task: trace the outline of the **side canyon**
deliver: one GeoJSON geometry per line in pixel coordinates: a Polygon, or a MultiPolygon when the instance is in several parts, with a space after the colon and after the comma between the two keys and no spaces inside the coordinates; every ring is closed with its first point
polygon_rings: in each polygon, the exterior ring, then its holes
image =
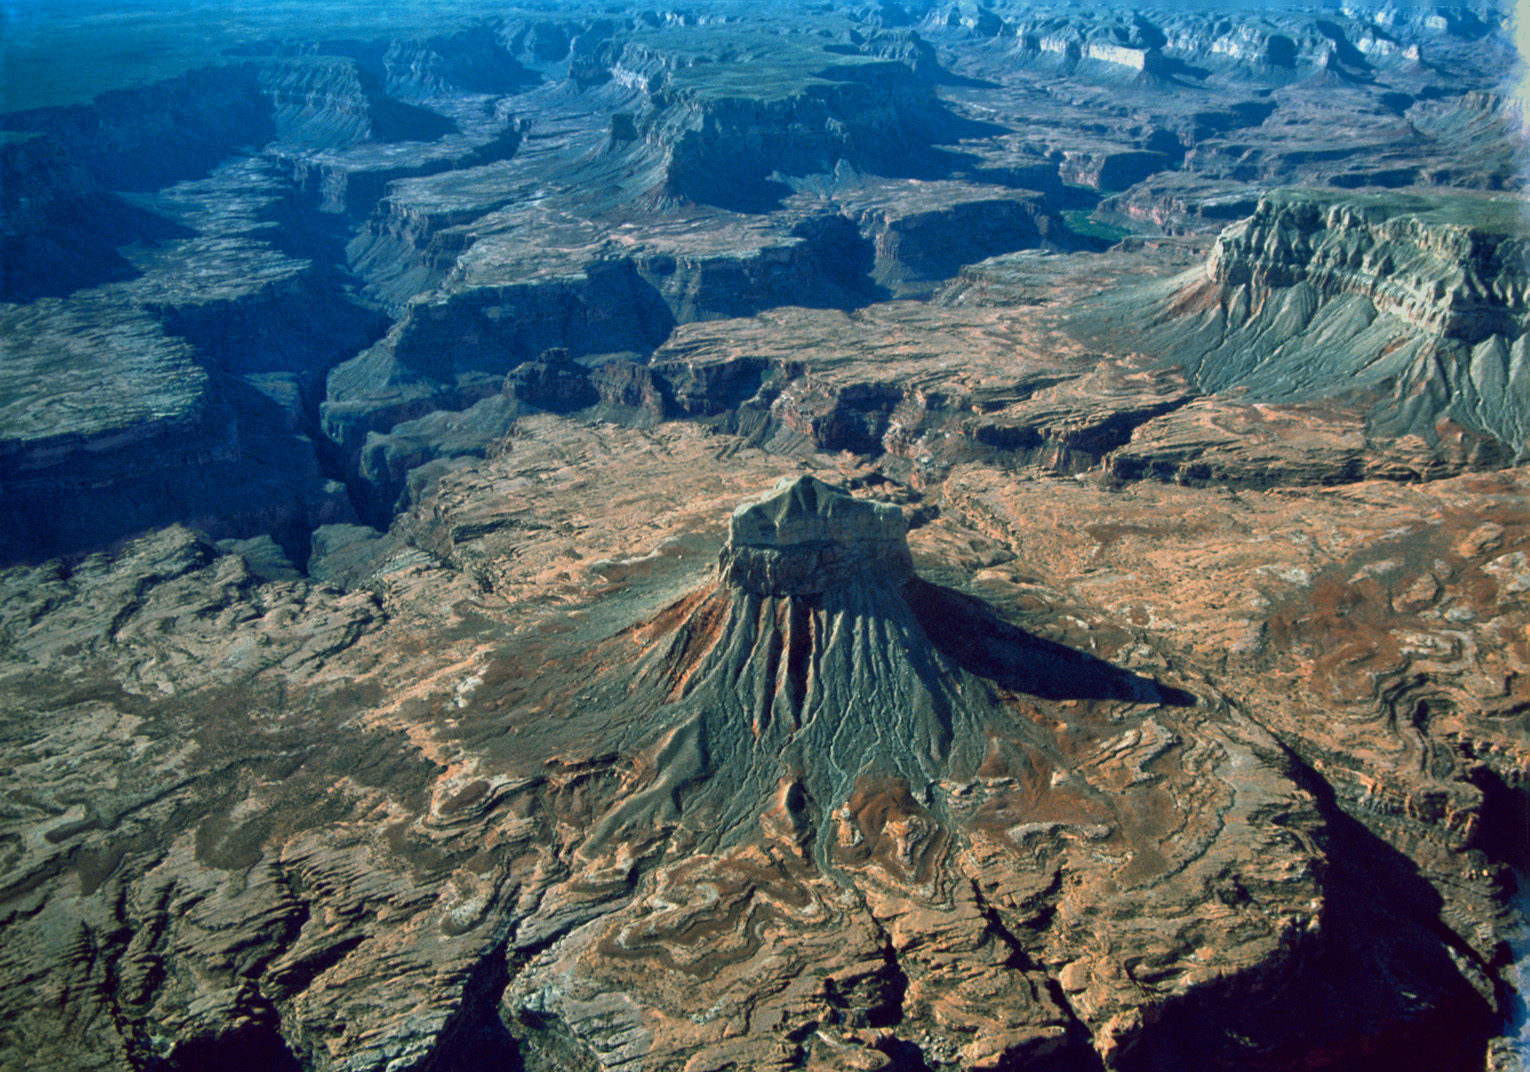
{"type": "Polygon", "coordinates": [[[0,1069],[337,1072],[856,1070],[1470,1070],[1530,1069],[1523,1033],[1530,847],[1530,160],[1508,7],[1062,8],[984,0],[748,5],[702,0],[672,7],[405,5],[367,25],[322,2],[301,16],[115,13],[156,49],[105,51],[82,13],[16,14],[0,147],[0,1069]],[[64,41],[81,68],[41,78],[64,41]]]}

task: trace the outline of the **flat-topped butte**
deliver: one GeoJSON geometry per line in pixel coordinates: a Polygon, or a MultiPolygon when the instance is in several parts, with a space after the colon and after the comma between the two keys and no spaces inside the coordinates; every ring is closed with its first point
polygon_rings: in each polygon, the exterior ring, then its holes
{"type": "Polygon", "coordinates": [[[857,499],[813,477],[782,478],[772,493],[757,502],[739,506],[731,516],[729,543],[721,554],[720,571],[726,583],[760,596],[813,596],[839,586],[861,583],[900,584],[914,575],[906,538],[907,526],[901,511],[895,506],[857,499]]]}

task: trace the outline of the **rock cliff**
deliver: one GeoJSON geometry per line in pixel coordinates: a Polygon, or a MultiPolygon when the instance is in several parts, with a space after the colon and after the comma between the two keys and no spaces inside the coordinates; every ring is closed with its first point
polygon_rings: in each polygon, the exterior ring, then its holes
{"type": "Polygon", "coordinates": [[[0,1065],[123,1072],[765,1069],[1510,1072],[1530,794],[1530,541],[1521,126],[1500,82],[1516,60],[1504,16],[1490,9],[1089,10],[936,1],[483,13],[451,0],[374,10],[364,28],[323,5],[177,6],[100,3],[9,8],[6,65],[25,111],[0,115],[0,1059],[0,1065]]]}
{"type": "Polygon", "coordinates": [[[1475,465],[1523,459],[1530,443],[1530,360],[1527,337],[1527,237],[1517,198],[1465,195],[1324,195],[1285,191],[1263,199],[1250,219],[1226,229],[1214,245],[1205,267],[1163,287],[1154,320],[1137,345],[1184,365],[1199,386],[1213,392],[1241,391],[1250,402],[1306,402],[1322,399],[1367,401],[1366,435],[1381,443],[1409,437],[1438,450],[1456,426],[1479,442],[1466,453],[1475,465]]]}
{"type": "MultiPolygon", "coordinates": [[[[1337,1066],[1394,1048],[1371,1038],[1379,1016],[1436,1066],[1456,1044],[1490,1032],[1492,934],[1460,936],[1455,968],[1440,934],[1491,897],[1500,784],[1523,742],[1415,768],[1408,733],[1378,735],[1369,693],[1345,691],[1342,730],[1283,713],[1275,683],[1304,666],[1303,698],[1353,679],[1254,631],[1233,643],[1217,592],[1231,575],[1257,578],[1238,610],[1323,650],[1353,617],[1309,617],[1325,598],[1300,540],[1252,574],[1219,535],[1239,514],[1198,513],[1174,529],[1212,573],[1203,588],[1167,560],[1143,578],[1077,572],[1076,596],[1107,586],[1109,611],[1056,588],[1077,541],[1048,534],[1080,508],[1098,520],[1085,538],[1119,564],[1140,557],[1187,488],[1122,500],[1077,484],[1054,515],[1045,496],[972,466],[945,493],[935,522],[910,490],[874,481],[856,497],[800,474],[728,514],[726,487],[782,470],[765,455],[723,461],[703,434],[590,428],[572,440],[561,417],[531,418],[513,450],[443,480],[410,529],[371,544],[370,592],[259,577],[188,532],[172,530],[66,574],[54,567],[8,573],[3,659],[10,763],[38,787],[8,822],[6,971],[35,985],[7,990],[5,1046],[77,1068],[265,1060],[267,1067],[372,1068],[399,1061],[517,1061],[529,1068],[737,1065],[989,1068],[1016,1061],[1129,1070],[1328,1052],[1337,1066]],[[955,581],[951,552],[1000,539],[1029,547],[1025,561],[989,554],[982,590],[1016,606],[1047,602],[1021,629],[985,600],[915,575],[910,560],[955,581]],[[1373,828],[1458,881],[1444,910],[1373,828]],[[18,714],[63,705],[75,721],[71,745],[18,714]],[[551,476],[564,493],[493,500],[473,491],[480,480],[510,496],[551,476]],[[1170,607],[1190,631],[1171,643],[1147,623],[1170,607]],[[1197,669],[1213,649],[1241,670],[1214,683],[1197,669]],[[659,540],[652,554],[623,556],[635,525],[659,540]]],[[[1407,600],[1425,633],[1435,610],[1470,600],[1481,621],[1452,620],[1491,652],[1497,600],[1512,597],[1518,514],[1484,528],[1469,513],[1371,567],[1363,596],[1407,600]],[[1426,593],[1408,564],[1444,539],[1459,573],[1426,593]]],[[[1442,653],[1419,665],[1417,733],[1480,736],[1495,717],[1446,702],[1485,685],[1442,653]]],[[[1365,488],[1382,527],[1484,494],[1460,484],[1407,493],[1365,488]]],[[[1313,492],[1293,523],[1319,531],[1353,508],[1313,492]]]]}
{"type": "Polygon", "coordinates": [[[730,537],[719,568],[723,582],[761,596],[812,596],[850,583],[900,585],[913,575],[903,516],[894,506],[850,499],[809,476],[783,484],[762,502],[737,508],[730,521],[730,537]]]}

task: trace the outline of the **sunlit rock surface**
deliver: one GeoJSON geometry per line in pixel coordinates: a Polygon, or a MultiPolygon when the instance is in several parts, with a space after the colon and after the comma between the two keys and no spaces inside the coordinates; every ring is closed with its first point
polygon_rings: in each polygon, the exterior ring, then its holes
{"type": "Polygon", "coordinates": [[[897,508],[844,497],[811,476],[780,485],[776,492],[758,503],[738,507],[730,520],[729,542],[720,567],[725,583],[762,596],[810,596],[858,582],[897,586],[913,572],[906,541],[906,522],[897,508]]]}
{"type": "Polygon", "coordinates": [[[706,1069],[1511,1070],[1517,876],[1527,873],[1530,641],[1523,127],[1502,79],[1515,64],[1505,12],[1491,8],[1218,11],[881,3],[813,9],[381,9],[341,26],[329,8],[136,11],[112,24],[8,22],[0,215],[0,1068],[195,1070],[706,1069]]]}

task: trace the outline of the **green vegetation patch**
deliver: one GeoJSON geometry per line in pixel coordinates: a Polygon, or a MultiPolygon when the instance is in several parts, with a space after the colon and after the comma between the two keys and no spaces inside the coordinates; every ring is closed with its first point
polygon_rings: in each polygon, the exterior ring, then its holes
{"type": "Polygon", "coordinates": [[[1133,232],[1123,227],[1104,222],[1094,217],[1092,210],[1063,210],[1061,214],[1069,230],[1078,236],[1114,243],[1130,236],[1133,232]]]}

